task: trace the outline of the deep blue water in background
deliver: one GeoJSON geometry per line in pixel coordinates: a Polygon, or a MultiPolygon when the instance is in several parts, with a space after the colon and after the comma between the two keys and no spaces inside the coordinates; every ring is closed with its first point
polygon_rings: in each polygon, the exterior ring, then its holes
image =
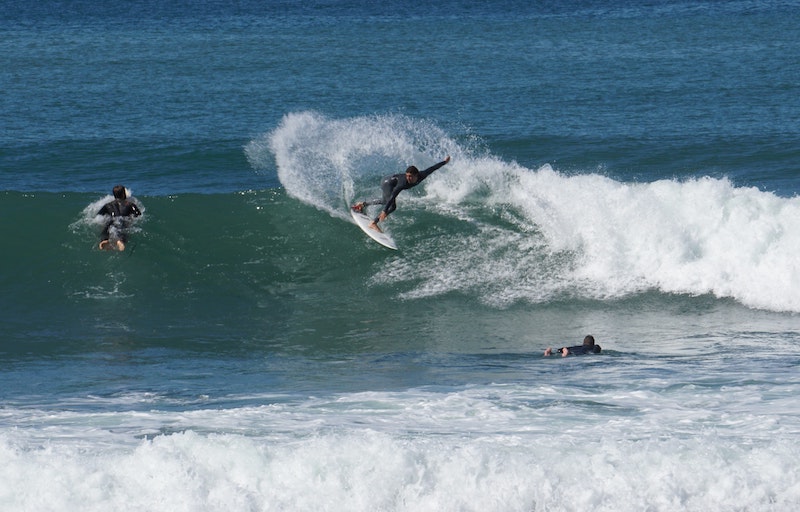
{"type": "Polygon", "coordinates": [[[564,2],[555,6],[521,2],[489,2],[467,8],[456,4],[395,2],[379,7],[360,2],[259,2],[186,4],[65,2],[36,4],[5,2],[4,34],[3,167],[8,190],[106,191],[110,171],[147,183],[147,192],[161,195],[186,190],[214,192],[274,186],[267,176],[255,181],[239,149],[250,139],[273,128],[286,113],[313,110],[337,118],[393,113],[437,121],[456,137],[478,137],[493,153],[530,167],[548,162],[571,172],[602,171],[626,180],[705,174],[732,176],[739,184],[761,186],[780,193],[796,191],[785,178],[797,156],[797,44],[793,2],[614,3],[564,2]]]}
{"type": "Polygon", "coordinates": [[[14,510],[796,510],[799,499],[797,461],[800,282],[800,149],[800,3],[785,1],[465,2],[329,1],[152,2],[0,1],[0,384],[0,509],[14,510]],[[391,253],[372,243],[348,220],[347,204],[376,194],[380,178],[412,164],[429,166],[448,154],[454,159],[419,187],[403,194],[387,225],[401,249],[391,253]],[[98,252],[96,211],[117,182],[128,186],[144,210],[124,254],[98,252]],[[586,333],[594,334],[606,353],[594,358],[543,359],[544,347],[578,343],[586,333]]]}

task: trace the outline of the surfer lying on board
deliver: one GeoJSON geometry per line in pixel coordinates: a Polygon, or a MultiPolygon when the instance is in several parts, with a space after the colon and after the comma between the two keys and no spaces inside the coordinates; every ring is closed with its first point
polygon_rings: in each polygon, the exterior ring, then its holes
{"type": "MultiPolygon", "coordinates": [[[[560,348],[556,351],[561,353],[562,357],[566,357],[571,354],[573,355],[596,354],[601,352],[601,347],[595,344],[594,336],[588,335],[584,338],[582,346],[580,345],[560,348]]],[[[552,347],[548,347],[544,352],[544,356],[551,356],[553,353],[552,347]]]]}
{"type": "Polygon", "coordinates": [[[129,200],[127,190],[124,186],[118,185],[114,187],[112,192],[115,199],[105,204],[97,214],[107,217],[105,225],[101,237],[99,248],[103,250],[115,250],[124,251],[127,240],[127,229],[129,225],[131,216],[136,217],[140,216],[141,212],[135,203],[129,200]]]}
{"type": "Polygon", "coordinates": [[[362,201],[350,207],[355,211],[359,213],[365,213],[364,210],[367,206],[380,204],[385,205],[377,217],[370,223],[369,228],[382,232],[377,223],[385,220],[388,215],[395,211],[396,207],[396,199],[400,192],[413,187],[420,183],[432,173],[446,164],[451,160],[449,155],[444,160],[420,172],[417,167],[413,166],[408,167],[404,173],[400,173],[388,176],[384,178],[381,184],[382,198],[369,201],[362,201]]]}

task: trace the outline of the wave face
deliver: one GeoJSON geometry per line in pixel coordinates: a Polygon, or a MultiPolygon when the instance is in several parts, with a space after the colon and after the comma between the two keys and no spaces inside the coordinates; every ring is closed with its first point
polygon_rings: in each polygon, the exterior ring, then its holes
{"type": "MultiPolygon", "coordinates": [[[[568,174],[544,165],[534,169],[498,158],[471,138],[457,139],[430,122],[396,115],[334,119],[306,111],[286,116],[278,128],[249,142],[244,152],[255,169],[276,169],[282,188],[227,193],[138,196],[144,215],[136,223],[124,254],[97,251],[100,227],[95,214],[108,195],[71,192],[0,192],[0,235],[3,239],[0,315],[8,353],[80,351],[106,341],[109,331],[134,333],[138,343],[166,344],[205,343],[214,350],[241,349],[249,344],[288,347],[300,338],[318,348],[333,339],[350,340],[365,318],[385,318],[385,304],[403,304],[404,314],[387,318],[386,330],[405,329],[409,319],[426,316],[432,299],[449,299],[454,307],[441,321],[449,330],[447,345],[466,332],[470,316],[487,308],[499,314],[475,339],[494,336],[510,318],[509,339],[520,339],[530,316],[557,309],[563,321],[577,309],[618,308],[607,328],[617,332],[629,311],[668,309],[680,315],[699,307],[728,311],[719,319],[720,325],[742,318],[743,308],[778,313],[800,311],[800,278],[794,256],[800,246],[800,199],[733,184],[726,178],[661,179],[650,182],[623,182],[598,173],[568,174]],[[385,223],[401,249],[390,253],[370,240],[352,224],[346,209],[351,202],[377,195],[380,178],[414,164],[424,168],[448,154],[454,159],[418,187],[400,195],[398,210],[385,223]]],[[[388,339],[364,335],[365,347],[392,345],[388,339]]],[[[771,315],[758,322],[776,322],[771,315]]]]}
{"type": "Polygon", "coordinates": [[[726,178],[663,179],[647,183],[621,182],[598,173],[572,174],[555,171],[549,164],[533,169],[498,158],[470,140],[456,140],[430,123],[401,116],[382,116],[334,119],[310,112],[287,115],[274,131],[249,143],[245,151],[255,168],[268,166],[274,157],[280,180],[289,195],[336,218],[347,219],[346,205],[359,199],[378,195],[381,176],[402,171],[407,165],[428,166],[450,153],[454,160],[429,178],[423,185],[400,195],[399,208],[387,224],[403,249],[403,257],[373,279],[401,285],[403,298],[426,297],[449,293],[462,293],[499,308],[520,302],[539,303],[567,298],[618,299],[648,291],[734,299],[749,307],[778,311],[800,311],[800,279],[795,256],[800,246],[800,198],[784,197],[752,187],[738,187],[726,178]]]}

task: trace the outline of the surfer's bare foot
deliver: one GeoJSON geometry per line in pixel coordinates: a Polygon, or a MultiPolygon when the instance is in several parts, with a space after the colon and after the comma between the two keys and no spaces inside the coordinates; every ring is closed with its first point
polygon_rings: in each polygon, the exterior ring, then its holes
{"type": "Polygon", "coordinates": [[[120,251],[124,251],[126,246],[120,239],[112,243],[110,240],[104,240],[99,243],[99,249],[109,251],[116,250],[120,251]]]}
{"type": "Polygon", "coordinates": [[[549,347],[544,351],[544,354],[543,354],[545,357],[553,355],[552,354],[552,349],[553,348],[549,347]]]}
{"type": "Polygon", "coordinates": [[[364,206],[365,206],[363,202],[358,202],[360,203],[357,203],[351,207],[352,210],[358,213],[363,213],[364,206]]]}
{"type": "Polygon", "coordinates": [[[382,231],[376,222],[375,223],[374,221],[369,224],[369,228],[377,231],[381,233],[382,233],[382,231]]]}

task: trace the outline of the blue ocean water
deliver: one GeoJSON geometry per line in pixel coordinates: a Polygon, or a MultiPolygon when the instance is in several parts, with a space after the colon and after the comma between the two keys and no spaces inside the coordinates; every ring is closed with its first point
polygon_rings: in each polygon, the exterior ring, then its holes
{"type": "Polygon", "coordinates": [[[461,2],[354,1],[104,2],[0,1],[0,238],[0,509],[5,511],[142,510],[498,510],[794,511],[800,503],[797,437],[800,432],[799,379],[800,124],[800,3],[787,1],[461,2]],[[394,253],[372,243],[350,222],[348,204],[376,195],[383,175],[435,164],[449,154],[453,160],[418,187],[403,193],[385,225],[401,248],[394,253]],[[143,211],[122,254],[98,251],[99,211],[116,183],[127,185],[143,211]],[[604,349],[597,357],[543,358],[544,348],[577,344],[590,333],[604,349]]]}

